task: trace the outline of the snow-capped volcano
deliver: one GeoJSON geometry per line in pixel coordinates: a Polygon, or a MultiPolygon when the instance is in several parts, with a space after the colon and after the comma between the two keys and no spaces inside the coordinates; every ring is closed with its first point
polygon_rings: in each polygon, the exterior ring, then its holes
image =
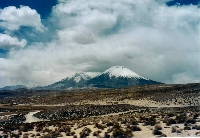
{"type": "Polygon", "coordinates": [[[149,84],[162,84],[159,82],[157,82],[146,78],[141,76],[134,72],[129,69],[126,68],[122,66],[114,66],[108,69],[98,76],[92,79],[88,80],[88,85],[92,87],[107,88],[120,88],[129,86],[133,86],[149,84]]]}
{"type": "Polygon", "coordinates": [[[79,73],[77,73],[71,77],[68,77],[52,84],[44,87],[44,89],[61,89],[76,88],[80,88],[85,87],[86,83],[90,78],[91,80],[91,77],[85,73],[83,72],[79,73]]]}
{"type": "Polygon", "coordinates": [[[79,73],[77,73],[70,78],[72,79],[77,83],[81,81],[82,80],[87,80],[91,79],[91,77],[85,73],[83,72],[79,73]]]}
{"type": "Polygon", "coordinates": [[[134,72],[129,69],[126,68],[122,66],[114,66],[110,68],[103,72],[102,74],[109,74],[109,77],[124,77],[131,78],[140,79],[140,78],[144,79],[149,80],[149,79],[143,77],[134,72]]]}

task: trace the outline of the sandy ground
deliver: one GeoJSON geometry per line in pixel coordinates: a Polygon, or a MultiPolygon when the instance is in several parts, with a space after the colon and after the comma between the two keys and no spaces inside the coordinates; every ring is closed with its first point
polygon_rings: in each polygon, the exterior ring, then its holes
{"type": "MultiPolygon", "coordinates": [[[[162,127],[161,133],[162,131],[162,133],[167,135],[167,137],[200,137],[200,133],[199,135],[196,135],[196,132],[200,132],[200,130],[193,129],[191,130],[183,130],[184,126],[184,124],[174,124],[170,126],[166,127],[166,124],[161,121],[160,120],[160,124],[162,127]],[[181,130],[181,133],[172,133],[171,131],[174,126],[179,130],[181,130]]],[[[145,138],[150,137],[154,138],[159,136],[153,136],[152,132],[154,128],[154,126],[145,126],[141,123],[140,122],[138,126],[143,130],[141,131],[139,131],[133,132],[134,138],[145,138]]],[[[93,134],[94,132],[99,130],[98,128],[96,128],[94,124],[85,126],[78,128],[77,124],[76,123],[73,127],[72,125],[71,131],[74,131],[76,136],[79,136],[79,133],[86,127],[90,129],[92,131],[88,137],[89,138],[94,138],[93,134]]],[[[33,122],[44,121],[33,116],[35,114],[41,111],[33,111],[35,112],[30,112],[30,113],[26,115],[26,121],[24,121],[28,123],[33,122]]],[[[108,127],[103,130],[101,130],[100,136],[103,137],[105,133],[110,128],[108,127]]],[[[66,134],[65,132],[61,132],[62,137],[59,138],[71,138],[74,136],[66,136],[66,134]]],[[[36,134],[35,135],[39,132],[36,132],[35,130],[27,132],[29,135],[30,138],[32,134],[36,134]]],[[[119,112],[121,113],[117,113],[100,116],[102,117],[112,115],[118,115],[122,113],[127,113],[125,112],[119,112]]],[[[55,129],[58,127],[50,126],[49,125],[48,129],[55,131],[55,129]]],[[[200,122],[198,122],[194,125],[200,125],[200,122]]],[[[100,120],[99,124],[102,124],[102,121],[100,120]]],[[[23,134],[25,134],[24,131],[23,134]]],[[[41,135],[43,135],[42,132],[41,135]]],[[[44,134],[46,134],[45,132],[44,134]]]]}
{"type": "MultiPolygon", "coordinates": [[[[120,104],[129,104],[138,106],[153,107],[175,107],[192,106],[199,105],[200,103],[200,98],[199,96],[195,97],[194,96],[187,99],[185,99],[181,97],[176,97],[175,99],[171,99],[167,101],[161,101],[157,102],[150,99],[152,98],[149,97],[137,100],[131,99],[125,99],[121,101],[115,100],[120,104]]],[[[78,102],[74,102],[73,105],[82,105],[86,104],[103,105],[109,104],[111,103],[109,102],[114,100],[111,98],[106,98],[102,100],[82,100],[78,102]]],[[[48,104],[34,104],[31,106],[64,106],[73,104],[71,103],[66,103],[68,102],[61,104],[54,104],[50,105],[48,104]]]]}
{"type": "MultiPolygon", "coordinates": [[[[193,129],[191,130],[183,130],[184,126],[183,124],[178,124],[172,125],[167,128],[166,129],[166,124],[161,121],[160,120],[160,124],[162,127],[161,133],[162,131],[162,133],[167,135],[167,137],[200,137],[200,130],[193,129]],[[171,131],[173,126],[179,127],[177,129],[181,130],[181,133],[172,133],[171,131]],[[199,132],[199,133],[197,136],[196,133],[199,132]]],[[[129,104],[138,106],[151,107],[179,107],[183,106],[183,105],[174,104],[171,101],[171,104],[161,103],[162,102],[157,102],[147,99],[134,100],[128,99],[130,100],[126,99],[122,101],[117,102],[119,103],[117,104],[129,104]]],[[[154,128],[154,126],[143,126],[142,122],[141,124],[140,122],[138,126],[143,130],[141,131],[133,132],[134,138],[144,138],[151,137],[153,138],[158,137],[152,134],[152,132],[154,128]]],[[[99,129],[94,127],[94,123],[93,125],[89,125],[79,128],[77,128],[77,124],[75,124],[70,130],[75,132],[75,135],[79,136],[79,133],[86,127],[92,130],[89,137],[94,137],[93,134],[94,132],[99,130],[99,129]]],[[[25,114],[26,119],[25,123],[28,123],[42,121],[48,121],[46,120],[42,120],[33,116],[35,114],[41,111],[32,111],[34,112],[29,112],[26,116],[25,114]]],[[[75,103],[75,104],[79,105],[80,104],[89,104],[106,105],[108,100],[108,99],[103,100],[105,101],[87,101],[87,100],[75,103]]],[[[112,115],[118,115],[127,112],[118,112],[120,113],[116,113],[104,115],[100,116],[102,117],[112,115]]],[[[103,137],[105,132],[109,129],[108,127],[103,130],[101,130],[100,136],[103,137]]],[[[25,132],[29,134],[29,137],[31,137],[31,134],[35,134],[36,135],[37,133],[34,129],[33,131],[25,132]]],[[[74,136],[66,136],[66,133],[62,132],[61,133],[63,138],[71,138],[74,136]]],[[[53,126],[50,126],[49,129],[54,130],[57,128],[53,126]]],[[[194,125],[200,125],[200,122],[198,122],[194,125]]],[[[46,105],[49,106],[53,106],[51,105],[46,105]]],[[[64,106],[62,105],[57,105],[60,106],[64,106]]],[[[188,105],[184,105],[185,106],[187,106],[188,105]]],[[[98,122],[101,123],[101,122],[102,121],[98,122]]],[[[24,131],[23,134],[25,134],[24,131]]],[[[20,137],[23,138],[23,136],[20,137]]],[[[129,112],[131,111],[126,111],[129,112]]],[[[2,133],[1,131],[0,134],[2,133]]]]}
{"type": "Polygon", "coordinates": [[[29,123],[42,121],[46,121],[48,120],[44,120],[34,117],[33,115],[41,111],[33,111],[35,112],[30,112],[26,115],[25,116],[26,120],[25,123],[29,123]]]}
{"type": "MultiPolygon", "coordinates": [[[[136,100],[132,100],[126,99],[122,101],[117,101],[118,104],[128,104],[137,106],[148,107],[178,107],[189,106],[186,104],[187,105],[179,104],[175,104],[172,102],[167,103],[165,102],[161,103],[163,102],[158,102],[151,100],[145,98],[145,99],[136,100]]],[[[109,100],[105,99],[107,100],[88,101],[90,100],[86,101],[88,100],[81,101],[80,103],[75,103],[75,105],[84,104],[88,104],[103,105],[107,105],[109,100]]]]}
{"type": "MultiPolygon", "coordinates": [[[[161,131],[169,137],[200,137],[200,135],[196,135],[195,133],[200,131],[198,130],[182,130],[181,133],[171,133],[171,129],[173,126],[177,126],[180,128],[178,129],[184,128],[184,125],[182,124],[177,124],[173,125],[168,127],[170,128],[164,128],[164,126],[167,126],[163,123],[161,123],[161,125],[163,129],[161,131]]],[[[143,130],[141,131],[139,131],[133,132],[134,138],[156,138],[159,136],[154,136],[152,133],[154,126],[143,126],[140,122],[138,126],[143,130]]],[[[88,137],[89,138],[96,138],[93,135],[94,132],[99,130],[99,129],[94,127],[94,125],[88,125],[77,129],[76,123],[72,128],[72,129],[70,130],[75,132],[75,135],[79,136],[79,133],[86,127],[92,130],[92,131],[88,137]]],[[[66,134],[65,132],[61,132],[62,135],[63,136],[58,138],[73,138],[73,136],[66,136],[66,134]]],[[[29,136],[30,138],[32,134],[35,134],[36,136],[37,132],[35,131],[30,131],[25,133],[30,135],[29,136]]],[[[103,129],[105,130],[101,130],[100,136],[103,137],[105,132],[109,129],[107,128],[103,129]]],[[[50,126],[49,129],[54,130],[58,127],[50,126]]],[[[23,134],[25,134],[24,131],[23,134]]],[[[20,137],[23,138],[23,136],[20,137]]],[[[42,135],[41,132],[40,134],[42,135]]],[[[43,133],[46,134],[48,133],[43,133]]],[[[39,138],[39,136],[37,137],[39,138]]]]}

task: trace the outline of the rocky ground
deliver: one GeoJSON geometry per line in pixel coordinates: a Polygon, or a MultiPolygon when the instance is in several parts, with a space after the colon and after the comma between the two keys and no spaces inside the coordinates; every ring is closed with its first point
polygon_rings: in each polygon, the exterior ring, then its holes
{"type": "Polygon", "coordinates": [[[186,85],[154,85],[135,87],[131,87],[120,89],[88,89],[65,91],[51,91],[39,94],[30,94],[26,97],[20,95],[1,98],[0,111],[0,137],[35,137],[39,138],[66,137],[100,137],[107,138],[112,137],[116,138],[125,137],[156,137],[160,136],[165,137],[200,137],[200,121],[199,117],[200,111],[199,105],[200,99],[200,84],[188,84],[186,85]]]}

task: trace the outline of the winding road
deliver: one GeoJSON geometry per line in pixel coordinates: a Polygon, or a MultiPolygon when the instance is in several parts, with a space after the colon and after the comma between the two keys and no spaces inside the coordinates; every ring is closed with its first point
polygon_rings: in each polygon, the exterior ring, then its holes
{"type": "Polygon", "coordinates": [[[46,120],[40,119],[33,116],[35,114],[41,111],[33,111],[35,112],[30,112],[26,115],[25,116],[26,120],[25,123],[29,123],[43,121],[48,121],[46,120]]]}

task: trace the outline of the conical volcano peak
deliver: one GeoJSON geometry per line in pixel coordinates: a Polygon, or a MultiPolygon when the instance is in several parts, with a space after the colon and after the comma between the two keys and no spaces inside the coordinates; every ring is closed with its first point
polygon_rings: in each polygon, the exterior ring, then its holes
{"type": "Polygon", "coordinates": [[[146,79],[148,78],[145,78],[132,71],[129,69],[122,66],[114,66],[108,69],[104,72],[101,74],[109,74],[109,77],[122,77],[135,78],[139,78],[137,79],[141,78],[146,79]]]}

